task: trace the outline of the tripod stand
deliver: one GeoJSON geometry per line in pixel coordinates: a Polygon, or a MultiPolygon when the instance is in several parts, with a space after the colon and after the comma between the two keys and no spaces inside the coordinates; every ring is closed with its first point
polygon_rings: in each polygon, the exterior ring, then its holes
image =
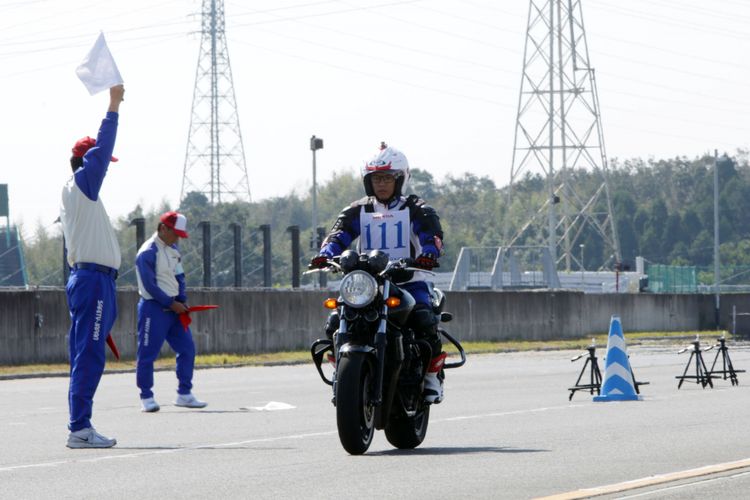
{"type": "Polygon", "coordinates": [[[715,345],[718,349],[716,356],[713,362],[711,370],[707,373],[711,374],[721,374],[725,381],[728,377],[731,381],[732,385],[738,385],[737,373],[745,372],[745,370],[735,370],[730,359],[726,342],[723,336],[718,339],[719,344],[715,345]],[[721,354],[723,370],[713,370],[717,362],[720,355],[721,354]]]}
{"type": "MultiPolygon", "coordinates": [[[[602,383],[602,376],[598,365],[598,361],[595,355],[595,347],[594,339],[592,339],[592,344],[587,347],[588,355],[574,387],[569,388],[570,392],[569,402],[577,390],[589,390],[593,396],[594,389],[599,396],[602,383]],[[580,384],[587,367],[590,362],[590,383],[586,384],[580,384]]],[[[639,387],[642,385],[648,385],[650,382],[640,382],[636,381],[634,373],[631,366],[630,370],[633,386],[637,394],[640,394],[639,387]]],[[[575,362],[585,355],[581,354],[571,359],[571,362],[575,362]]]]}
{"type": "MultiPolygon", "coordinates": [[[[700,347],[700,341],[696,335],[696,340],[691,343],[693,347],[688,361],[682,376],[677,376],[675,377],[681,381],[678,384],[678,390],[686,379],[695,379],[696,383],[700,383],[704,389],[706,385],[710,385],[713,389],[712,376],[707,368],[702,356],[702,351],[700,347]],[[689,368],[690,370],[691,362],[695,356],[695,375],[687,375],[689,368]]],[[[687,347],[677,352],[680,354],[687,351],[687,347]]],[[[704,350],[706,351],[711,350],[714,346],[712,346],[704,350]]]]}
{"type": "MultiPolygon", "coordinates": [[[[577,390],[589,390],[592,395],[594,394],[594,390],[596,390],[596,394],[599,396],[602,378],[595,353],[596,345],[593,343],[587,347],[588,355],[574,387],[568,388],[571,392],[569,396],[569,402],[577,390]],[[590,363],[590,383],[586,384],[580,384],[587,367],[590,363]]],[[[571,359],[571,362],[575,362],[585,355],[581,354],[571,359]]]]}

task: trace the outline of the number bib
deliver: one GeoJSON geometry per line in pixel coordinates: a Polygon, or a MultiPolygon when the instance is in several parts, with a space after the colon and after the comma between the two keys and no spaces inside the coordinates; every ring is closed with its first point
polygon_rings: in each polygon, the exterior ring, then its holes
{"type": "Polygon", "coordinates": [[[410,247],[411,227],[410,223],[409,210],[398,210],[385,213],[372,212],[368,213],[363,208],[360,215],[361,232],[359,239],[359,252],[367,252],[374,250],[380,250],[388,254],[390,260],[394,260],[411,257],[410,247]]]}

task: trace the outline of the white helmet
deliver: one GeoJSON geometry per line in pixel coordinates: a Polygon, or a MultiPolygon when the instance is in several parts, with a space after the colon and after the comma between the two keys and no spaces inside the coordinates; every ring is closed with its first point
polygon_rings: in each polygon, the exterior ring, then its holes
{"type": "Polygon", "coordinates": [[[394,197],[400,197],[406,190],[410,177],[410,173],[408,161],[404,154],[395,148],[387,146],[386,142],[381,142],[380,152],[368,162],[364,166],[362,173],[365,191],[368,196],[375,196],[370,175],[374,173],[385,173],[393,175],[396,179],[396,185],[394,193],[394,197]]]}

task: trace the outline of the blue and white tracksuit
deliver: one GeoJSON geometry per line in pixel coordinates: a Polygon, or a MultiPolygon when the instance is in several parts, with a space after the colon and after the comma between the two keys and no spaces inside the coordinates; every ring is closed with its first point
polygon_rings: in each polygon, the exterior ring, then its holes
{"type": "Polygon", "coordinates": [[[70,418],[68,427],[71,432],[91,427],[93,398],[104,369],[106,340],[117,316],[117,307],[115,287],[116,272],[121,262],[121,254],[117,238],[99,194],[103,181],[108,169],[115,142],[118,123],[118,112],[108,112],[98,132],[96,145],[88,150],[83,157],[83,166],[76,171],[63,189],[60,215],[67,253],[68,263],[72,269],[66,287],[71,323],[69,334],[70,380],[68,397],[70,418]]]}
{"type": "MultiPolygon", "coordinates": [[[[373,196],[360,199],[343,210],[324,241],[319,253],[329,257],[341,254],[359,236],[358,249],[359,253],[377,249],[388,254],[391,261],[403,258],[414,258],[423,253],[431,253],[437,257],[441,256],[443,234],[438,216],[434,209],[426,205],[424,201],[413,194],[408,197],[398,197],[386,204],[380,202],[373,196]]],[[[430,305],[429,290],[423,273],[415,272],[413,278],[407,282],[398,284],[399,288],[406,290],[412,295],[418,304],[430,305]]]]}
{"type": "Polygon", "coordinates": [[[156,233],[139,248],[136,260],[137,281],[141,298],[138,304],[138,339],[136,377],[141,399],[153,398],[153,366],[165,339],[176,353],[176,372],[179,383],[177,394],[190,394],[192,387],[192,380],[194,367],[195,349],[192,333],[188,327],[186,332],[177,315],[170,309],[170,305],[175,301],[185,304],[187,300],[186,293],[185,277],[181,262],[181,255],[176,245],[166,245],[156,233]]]}

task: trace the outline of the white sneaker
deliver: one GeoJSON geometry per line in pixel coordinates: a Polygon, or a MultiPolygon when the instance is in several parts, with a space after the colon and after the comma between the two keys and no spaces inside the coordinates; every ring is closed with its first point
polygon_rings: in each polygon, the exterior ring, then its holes
{"type": "Polygon", "coordinates": [[[87,428],[72,432],[69,435],[66,447],[73,449],[88,448],[109,448],[113,446],[118,442],[113,438],[108,438],[96,432],[93,427],[87,428]]]}
{"type": "Polygon", "coordinates": [[[176,406],[191,408],[202,408],[208,405],[206,402],[198,400],[192,393],[183,395],[179,393],[175,403],[176,406]]]}
{"type": "Polygon", "coordinates": [[[440,403],[444,399],[443,384],[439,378],[437,372],[429,372],[425,375],[424,384],[424,400],[429,403],[436,404],[440,403]]]}
{"type": "Polygon", "coordinates": [[[142,399],[141,398],[142,412],[156,412],[160,410],[160,407],[153,397],[142,399]]]}

